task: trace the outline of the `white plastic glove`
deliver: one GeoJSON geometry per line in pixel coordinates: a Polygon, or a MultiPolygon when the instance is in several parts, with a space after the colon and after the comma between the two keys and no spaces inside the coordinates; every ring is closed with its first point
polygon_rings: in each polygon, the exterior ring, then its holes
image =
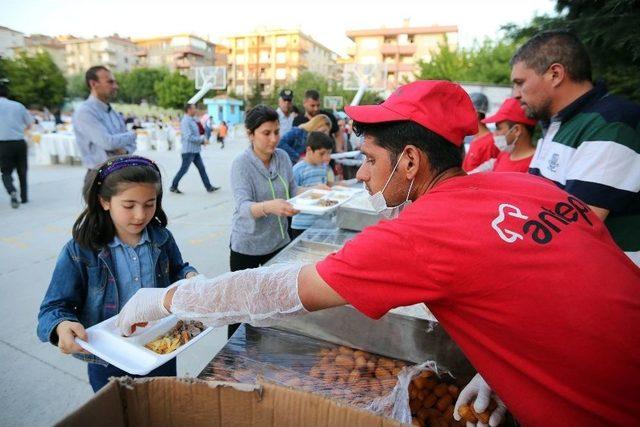
{"type": "Polygon", "coordinates": [[[140,288],[125,305],[118,315],[116,322],[117,327],[123,336],[130,336],[135,330],[134,325],[151,321],[158,320],[170,315],[170,313],[164,308],[163,301],[165,296],[169,289],[176,286],[175,284],[167,288],[140,288]]]}
{"type": "Polygon", "coordinates": [[[271,266],[226,273],[211,279],[192,279],[183,281],[174,294],[170,310],[180,318],[198,320],[212,327],[244,322],[257,326],[268,326],[285,317],[307,313],[300,300],[298,293],[298,277],[302,264],[276,264],[271,266]]]}
{"type": "MultiPolygon", "coordinates": [[[[491,414],[488,426],[496,427],[502,423],[506,412],[506,407],[502,401],[491,389],[484,379],[477,373],[460,393],[454,407],[454,416],[455,420],[460,421],[461,417],[458,412],[459,406],[467,405],[475,398],[473,408],[476,413],[481,413],[486,411],[492,398],[497,403],[497,407],[491,414]]],[[[481,422],[476,423],[466,422],[467,427],[485,427],[488,425],[481,422]]]]}

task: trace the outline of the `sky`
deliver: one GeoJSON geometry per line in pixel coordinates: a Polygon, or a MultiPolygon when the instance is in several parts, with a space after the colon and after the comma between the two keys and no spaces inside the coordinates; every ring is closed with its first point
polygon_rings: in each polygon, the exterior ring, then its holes
{"type": "Polygon", "coordinates": [[[257,27],[278,28],[298,28],[337,53],[344,55],[351,41],[344,34],[348,30],[387,27],[401,27],[404,19],[410,19],[410,26],[457,25],[459,30],[459,44],[465,47],[471,46],[474,41],[497,37],[501,25],[508,23],[525,24],[537,14],[553,13],[555,1],[543,0],[518,1],[514,0],[422,0],[325,0],[315,3],[307,1],[257,0],[206,1],[201,0],[0,0],[0,25],[28,34],[36,33],[50,35],[71,34],[81,37],[103,36],[115,33],[135,38],[182,33],[191,33],[209,37],[215,42],[221,42],[225,36],[250,31],[257,27]]]}

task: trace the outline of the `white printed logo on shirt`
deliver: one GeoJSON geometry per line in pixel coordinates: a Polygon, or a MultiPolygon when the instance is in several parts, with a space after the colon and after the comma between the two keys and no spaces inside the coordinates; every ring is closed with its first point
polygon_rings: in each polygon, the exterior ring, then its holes
{"type": "Polygon", "coordinates": [[[521,240],[530,239],[534,242],[543,245],[551,242],[553,238],[573,223],[585,221],[583,222],[593,227],[593,224],[587,215],[590,209],[587,205],[575,197],[568,195],[567,200],[558,202],[550,208],[542,206],[532,215],[527,215],[517,206],[507,203],[498,204],[498,215],[491,223],[491,227],[504,242],[511,244],[521,240]],[[515,221],[510,219],[515,217],[515,221]]]}

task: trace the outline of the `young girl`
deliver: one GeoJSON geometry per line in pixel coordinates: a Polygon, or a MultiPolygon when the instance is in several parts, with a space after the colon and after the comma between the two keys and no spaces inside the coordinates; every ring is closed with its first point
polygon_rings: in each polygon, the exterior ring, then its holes
{"type": "MultiPolygon", "coordinates": [[[[59,257],[49,286],[39,311],[37,332],[40,339],[58,346],[62,352],[88,362],[88,376],[93,390],[97,391],[107,383],[109,377],[130,375],[86,352],[74,342],[75,337],[87,340],[85,329],[117,314],[127,301],[142,287],[166,287],[176,281],[197,275],[197,271],[182,260],[181,254],[170,232],[166,229],[167,219],[161,205],[162,189],[160,172],[155,163],[145,158],[136,156],[122,156],[110,159],[93,172],[85,184],[84,197],[87,206],[73,225],[73,239],[66,244],[59,257]]],[[[172,359],[146,376],[176,376],[176,361],[172,359]]]]}

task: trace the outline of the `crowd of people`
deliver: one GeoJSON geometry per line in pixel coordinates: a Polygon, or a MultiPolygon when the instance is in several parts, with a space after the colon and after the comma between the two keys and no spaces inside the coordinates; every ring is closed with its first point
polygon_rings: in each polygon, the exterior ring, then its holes
{"type": "MultiPolygon", "coordinates": [[[[593,82],[588,53],[576,36],[563,30],[536,34],[517,50],[511,61],[513,95],[488,117],[488,101],[482,93],[469,95],[457,84],[444,81],[418,81],[402,86],[380,105],[346,107],[350,126],[319,106],[320,93],[307,89],[300,114],[293,112],[293,91],[281,90],[277,110],[261,104],[246,112],[245,125],[250,144],[231,164],[231,184],[235,207],[231,221],[230,272],[211,279],[188,280],[198,272],[182,259],[163,212],[160,171],[153,161],[133,155],[136,140],[107,102],[118,83],[104,66],[86,79],[92,93],[73,118],[87,171],[84,188],[86,207],[73,227],[73,237],[62,250],[38,316],[38,337],[88,362],[88,376],[96,392],[112,377],[126,374],[84,351],[73,338],[86,339],[86,328],[117,314],[120,331],[129,336],[138,325],[174,314],[183,318],[196,317],[213,326],[230,325],[229,336],[240,321],[258,324],[347,304],[376,319],[393,308],[424,302],[478,371],[456,402],[456,408],[472,402],[478,414],[487,409],[490,398],[497,402],[488,424],[497,427],[508,409],[522,425],[634,425],[639,402],[640,358],[640,267],[640,106],[608,93],[602,82],[593,82]],[[358,136],[365,159],[356,176],[367,188],[373,208],[388,219],[365,229],[339,251],[312,265],[264,265],[313,222],[286,201],[307,188],[330,188],[340,170],[329,162],[331,152],[348,150],[350,132],[358,136]],[[542,129],[542,138],[535,143],[536,125],[542,129]]],[[[18,195],[9,178],[21,152],[20,131],[30,124],[26,114],[0,94],[0,118],[20,125],[0,132],[3,181],[13,200],[18,195]]],[[[218,190],[209,181],[198,151],[207,139],[194,118],[194,106],[187,105],[181,124],[183,139],[182,165],[169,190],[179,194],[178,183],[192,162],[196,164],[207,192],[218,190]]],[[[148,375],[175,375],[175,359],[148,375]]]]}

